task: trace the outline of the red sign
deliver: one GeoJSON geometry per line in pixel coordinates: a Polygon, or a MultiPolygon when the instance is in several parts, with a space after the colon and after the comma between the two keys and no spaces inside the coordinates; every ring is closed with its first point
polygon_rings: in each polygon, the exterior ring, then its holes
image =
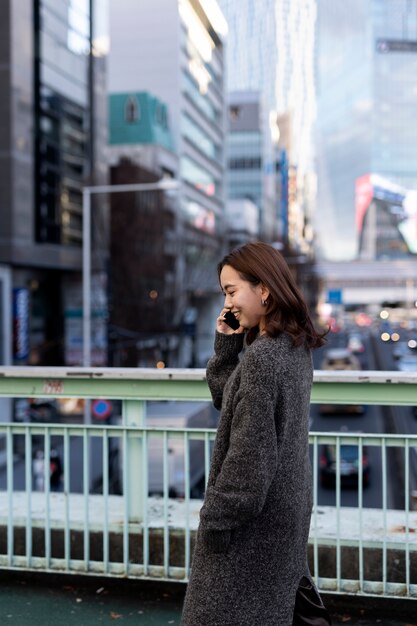
{"type": "Polygon", "coordinates": [[[361,233],[363,226],[364,217],[373,197],[373,186],[371,180],[370,174],[360,177],[356,180],[355,189],[356,218],[356,225],[357,233],[361,233]]]}

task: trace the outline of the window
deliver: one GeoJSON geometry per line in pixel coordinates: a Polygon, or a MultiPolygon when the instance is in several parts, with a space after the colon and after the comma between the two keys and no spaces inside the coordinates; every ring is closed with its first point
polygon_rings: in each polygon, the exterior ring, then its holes
{"type": "Polygon", "coordinates": [[[183,157],[181,160],[181,172],[182,176],[185,180],[204,193],[209,196],[215,196],[219,195],[219,181],[214,178],[209,172],[200,166],[191,159],[187,157],[183,157]]]}
{"type": "Polygon", "coordinates": [[[139,121],[140,117],[140,110],[138,101],[136,96],[129,96],[126,102],[125,107],[125,121],[128,123],[135,123],[139,121]]]}

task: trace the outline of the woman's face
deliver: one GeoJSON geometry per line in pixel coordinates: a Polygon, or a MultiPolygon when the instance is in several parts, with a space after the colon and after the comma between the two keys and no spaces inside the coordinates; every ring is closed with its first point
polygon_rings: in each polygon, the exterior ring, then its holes
{"type": "Polygon", "coordinates": [[[265,313],[265,306],[261,303],[268,298],[269,292],[262,284],[254,285],[243,279],[235,269],[226,264],[221,270],[220,279],[222,290],[225,296],[225,300],[224,307],[234,313],[241,326],[246,329],[252,328],[258,325],[262,327],[263,318],[265,313]]]}

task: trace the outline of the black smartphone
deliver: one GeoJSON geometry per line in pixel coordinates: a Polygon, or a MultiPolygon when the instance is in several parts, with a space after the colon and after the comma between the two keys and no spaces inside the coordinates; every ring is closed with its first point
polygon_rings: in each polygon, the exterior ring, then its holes
{"type": "Polygon", "coordinates": [[[224,318],[225,323],[229,326],[234,330],[236,330],[240,327],[240,323],[239,322],[235,317],[232,312],[229,311],[225,313],[224,318]]]}

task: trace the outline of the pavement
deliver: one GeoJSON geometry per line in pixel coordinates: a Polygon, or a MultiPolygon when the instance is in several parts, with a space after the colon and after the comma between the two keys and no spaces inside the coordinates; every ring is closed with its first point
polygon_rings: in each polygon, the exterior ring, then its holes
{"type": "MultiPolygon", "coordinates": [[[[85,626],[117,623],[139,626],[179,626],[185,586],[181,584],[173,584],[167,585],[127,580],[123,581],[91,577],[67,576],[37,573],[22,574],[18,572],[2,571],[0,575],[0,626],[10,623],[16,626],[85,626]]],[[[361,608],[361,598],[333,598],[326,603],[331,612],[334,626],[417,626],[417,601],[408,601],[408,609],[396,611],[394,605],[392,614],[384,607],[380,607],[380,612],[374,607],[361,608]],[[394,620],[394,614],[398,614],[398,618],[394,620]]]]}

